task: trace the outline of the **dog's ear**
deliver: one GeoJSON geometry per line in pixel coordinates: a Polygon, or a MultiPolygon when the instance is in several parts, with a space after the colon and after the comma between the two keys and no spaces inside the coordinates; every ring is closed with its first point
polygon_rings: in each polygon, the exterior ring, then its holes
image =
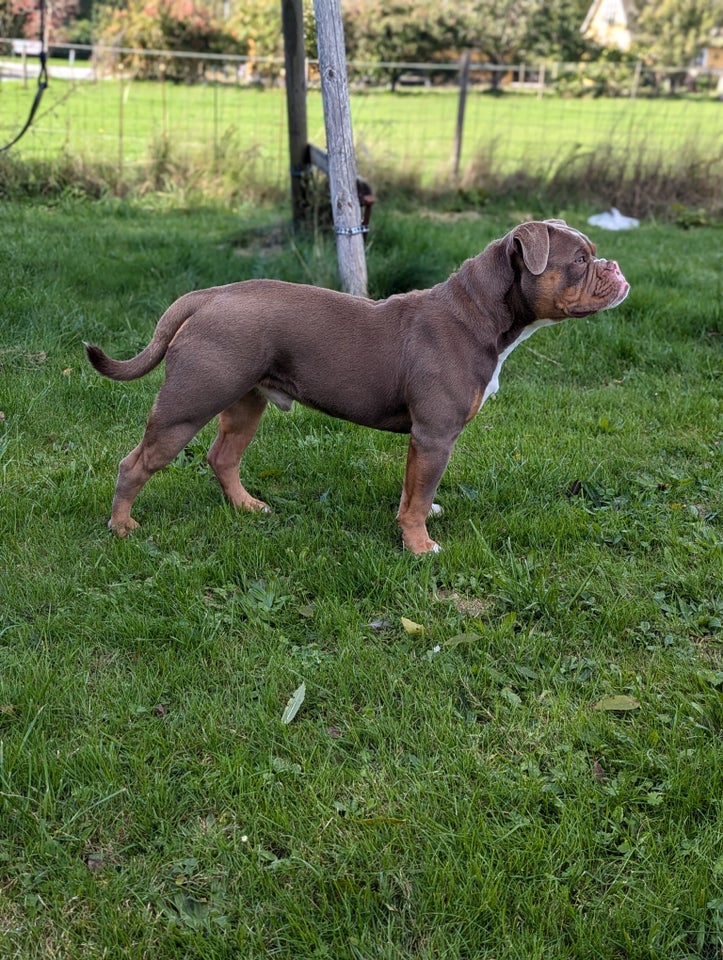
{"type": "Polygon", "coordinates": [[[550,245],[548,228],[546,222],[536,221],[530,221],[522,224],[513,231],[513,239],[520,248],[525,265],[533,275],[541,275],[547,267],[550,245]]]}

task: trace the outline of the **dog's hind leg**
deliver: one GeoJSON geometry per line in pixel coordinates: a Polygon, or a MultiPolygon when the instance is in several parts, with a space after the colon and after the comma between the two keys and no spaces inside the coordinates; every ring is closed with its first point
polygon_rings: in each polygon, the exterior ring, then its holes
{"type": "Polygon", "coordinates": [[[208,461],[213,470],[226,497],[235,507],[251,511],[270,511],[266,503],[251,496],[241,483],[239,475],[240,463],[246,449],[254,437],[268,402],[261,394],[254,390],[220,413],[219,418],[218,434],[208,454],[208,461]]]}
{"type": "Polygon", "coordinates": [[[120,537],[125,537],[128,533],[137,528],[138,524],[130,515],[131,508],[141,489],[154,473],[168,465],[174,458],[191,440],[203,424],[188,422],[160,425],[158,416],[152,410],[143,439],[119,464],[118,475],[110,519],[108,525],[111,530],[120,537]]]}

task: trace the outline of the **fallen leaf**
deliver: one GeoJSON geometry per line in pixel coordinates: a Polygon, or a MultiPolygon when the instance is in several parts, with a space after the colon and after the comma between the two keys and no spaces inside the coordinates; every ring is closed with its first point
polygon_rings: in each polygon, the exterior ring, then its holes
{"type": "Polygon", "coordinates": [[[698,672],[698,676],[703,683],[708,683],[714,687],[719,687],[723,686],[723,670],[715,671],[711,669],[703,669],[698,672]]]}
{"type": "Polygon", "coordinates": [[[272,757],[271,764],[275,772],[281,774],[287,773],[297,775],[301,775],[303,771],[300,765],[280,757],[272,757]]]}
{"type": "Polygon", "coordinates": [[[405,631],[410,634],[419,634],[424,632],[424,626],[413,621],[405,617],[401,617],[401,622],[405,631]]]}
{"type": "Polygon", "coordinates": [[[444,646],[449,647],[454,647],[466,643],[476,643],[481,639],[480,635],[475,633],[463,633],[452,637],[444,642],[444,646]]]}
{"type": "Polygon", "coordinates": [[[191,925],[204,922],[208,917],[211,910],[211,907],[207,900],[199,899],[185,895],[180,891],[171,899],[179,917],[182,921],[191,925]]]}
{"type": "Polygon", "coordinates": [[[640,709],[640,703],[635,697],[624,695],[618,695],[601,699],[594,705],[593,709],[609,712],[626,712],[640,709]]]}
{"type": "Polygon", "coordinates": [[[281,720],[282,724],[289,724],[295,717],[304,701],[306,692],[305,683],[302,683],[294,692],[290,698],[283,712],[281,720]]]}

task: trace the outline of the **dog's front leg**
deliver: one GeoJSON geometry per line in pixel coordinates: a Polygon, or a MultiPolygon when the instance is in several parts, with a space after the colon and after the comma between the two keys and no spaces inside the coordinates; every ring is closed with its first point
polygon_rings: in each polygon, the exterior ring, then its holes
{"type": "Polygon", "coordinates": [[[443,440],[421,440],[413,434],[410,440],[402,495],[397,520],[401,528],[404,547],[411,552],[417,554],[440,551],[439,545],[429,537],[426,526],[426,520],[432,510],[433,500],[437,487],[449,460],[455,438],[443,440]]]}

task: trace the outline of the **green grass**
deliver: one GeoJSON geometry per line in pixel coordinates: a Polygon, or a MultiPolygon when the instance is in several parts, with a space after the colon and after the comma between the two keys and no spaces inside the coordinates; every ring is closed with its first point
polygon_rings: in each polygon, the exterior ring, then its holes
{"type": "MultiPolygon", "coordinates": [[[[149,145],[160,135],[178,130],[189,148],[203,150],[232,132],[239,134],[241,141],[276,150],[275,130],[285,146],[285,94],[282,89],[256,90],[215,84],[190,86],[127,80],[77,83],[52,78],[33,137],[23,144],[23,151],[41,152],[62,146],[74,155],[117,160],[119,136],[124,140],[124,152],[129,161],[145,159],[149,145]]],[[[509,94],[498,97],[472,92],[467,102],[466,159],[471,161],[479,150],[493,146],[502,148],[501,161],[508,171],[527,159],[533,148],[556,152],[572,147],[598,147],[611,139],[624,149],[643,142],[676,153],[695,139],[710,149],[717,147],[718,107],[713,99],[570,99],[509,94]]],[[[385,92],[351,93],[356,139],[374,156],[388,152],[395,162],[421,166],[428,177],[450,161],[456,121],[457,93],[453,90],[423,92],[385,92]]],[[[8,133],[26,114],[35,90],[5,82],[2,130],[8,133]]],[[[311,140],[324,144],[324,124],[320,91],[309,90],[307,105],[311,140]]]]}
{"type": "MultiPolygon", "coordinates": [[[[675,201],[694,207],[720,209],[721,162],[719,105],[713,99],[571,99],[509,94],[497,97],[473,92],[468,99],[459,181],[466,188],[497,196],[516,184],[539,193],[553,186],[557,203],[577,198],[595,204],[626,206],[631,213],[663,212],[675,201]],[[661,197],[660,178],[667,183],[661,197]]],[[[249,199],[263,185],[267,191],[287,188],[288,171],[285,93],[282,89],[256,90],[216,84],[190,86],[127,80],[76,83],[52,78],[33,127],[12,153],[23,162],[70,159],[87,174],[102,169],[104,182],[120,190],[124,183],[145,189],[210,189],[211,182],[237,198],[249,199]]],[[[416,188],[450,187],[458,94],[453,90],[421,92],[353,92],[352,111],[359,168],[383,199],[390,180],[412,182],[416,188]]],[[[1,86],[0,132],[8,139],[25,121],[35,90],[10,80],[1,86]]],[[[311,89],[307,99],[309,140],[321,146],[325,141],[321,94],[311,89]]],[[[41,170],[36,176],[35,190],[52,188],[53,174],[41,170]]]]}
{"type": "MultiPolygon", "coordinates": [[[[541,332],[507,360],[499,394],[464,431],[439,491],[446,515],[433,523],[445,551],[432,559],[402,554],[394,518],[404,462],[404,438],[368,431],[303,410],[268,413],[244,466],[246,485],[275,507],[270,517],[233,514],[203,462],[210,428],[143,490],[135,510],[142,527],[132,539],[117,542],[105,529],[118,461],[138,440],[162,372],[130,385],[103,381],[83,361],[82,338],[128,356],[145,342],[165,305],[190,288],[260,275],[334,284],[333,249],[322,236],[290,242],[281,226],[286,210],[65,200],[47,204],[4,203],[0,237],[3,276],[0,336],[0,953],[3,958],[381,958],[717,960],[723,938],[723,821],[720,388],[720,231],[647,224],[628,234],[592,233],[602,255],[617,258],[633,287],[627,303],[608,314],[541,332]],[[604,697],[634,696],[640,707],[623,714],[594,708],[604,697]],[[280,723],[284,705],[303,681],[307,697],[291,724],[280,723]],[[401,616],[425,626],[422,634],[406,633],[401,616]]],[[[463,216],[448,210],[379,209],[370,242],[369,269],[373,295],[435,283],[526,214],[560,214],[584,230],[586,213],[533,208],[463,216]]]]}

